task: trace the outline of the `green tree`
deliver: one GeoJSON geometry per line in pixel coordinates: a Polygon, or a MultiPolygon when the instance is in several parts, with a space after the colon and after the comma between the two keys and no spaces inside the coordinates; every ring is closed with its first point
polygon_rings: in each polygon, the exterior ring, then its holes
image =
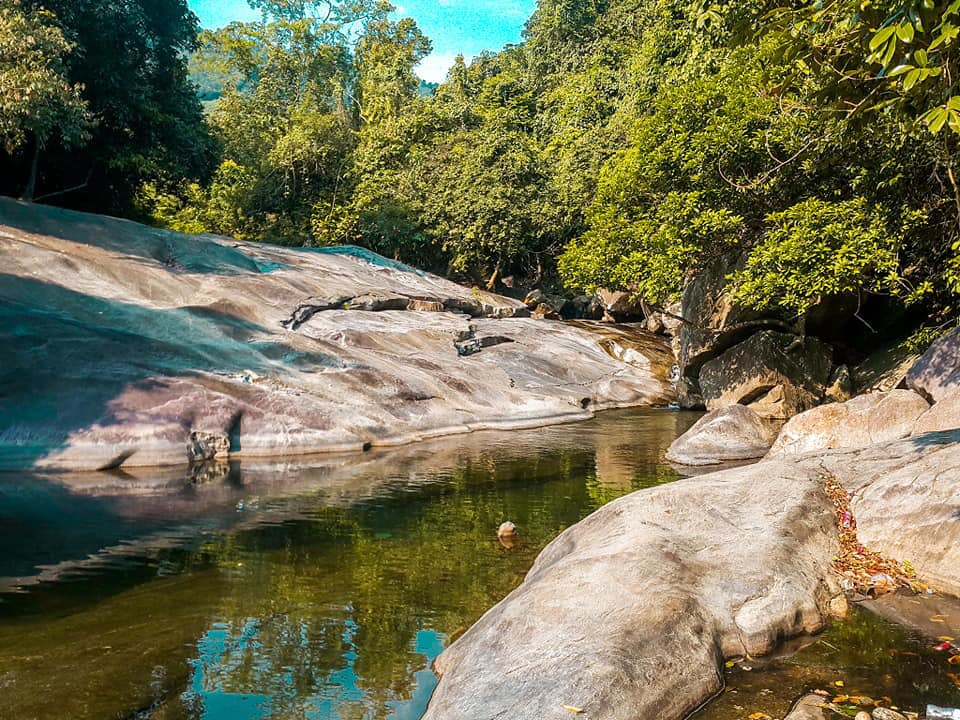
{"type": "Polygon", "coordinates": [[[67,77],[65,58],[75,49],[56,25],[53,13],[44,10],[26,11],[17,0],[1,0],[0,5],[0,139],[7,153],[12,155],[31,142],[33,147],[28,176],[22,198],[32,200],[35,193],[39,162],[42,151],[55,136],[66,147],[82,145],[88,140],[93,117],[81,95],[82,86],[70,83],[67,77]]]}

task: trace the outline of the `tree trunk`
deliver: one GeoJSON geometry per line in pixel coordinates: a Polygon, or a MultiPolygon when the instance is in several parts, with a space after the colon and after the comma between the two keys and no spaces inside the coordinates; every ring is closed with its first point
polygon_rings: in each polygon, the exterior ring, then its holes
{"type": "Polygon", "coordinates": [[[28,202],[32,202],[35,195],[41,147],[40,140],[35,138],[34,149],[29,175],[26,187],[20,199],[28,202]]]}

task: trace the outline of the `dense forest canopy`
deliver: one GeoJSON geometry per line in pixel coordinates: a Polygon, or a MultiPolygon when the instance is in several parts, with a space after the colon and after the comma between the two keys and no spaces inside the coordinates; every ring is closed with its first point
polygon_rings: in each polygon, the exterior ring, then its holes
{"type": "Polygon", "coordinates": [[[140,216],[174,229],[299,245],[360,244],[390,256],[493,288],[505,277],[569,292],[624,289],[656,306],[676,298],[690,272],[724,258],[739,302],[795,321],[831,298],[856,297],[856,308],[921,308],[938,322],[957,314],[952,303],[960,288],[960,189],[958,183],[960,3],[840,0],[783,4],[775,0],[704,4],[665,0],[541,0],[526,27],[524,43],[455,64],[442,85],[426,91],[414,70],[432,47],[412,20],[399,18],[383,0],[249,0],[262,19],[201,33],[184,0],[42,0],[0,0],[0,86],[3,92],[3,193],[23,193],[33,160],[39,158],[38,195],[80,187],[51,200],[82,208],[140,216]],[[17,88],[26,64],[36,79],[29,95],[17,88]],[[24,39],[23,23],[39,29],[24,39]]]}

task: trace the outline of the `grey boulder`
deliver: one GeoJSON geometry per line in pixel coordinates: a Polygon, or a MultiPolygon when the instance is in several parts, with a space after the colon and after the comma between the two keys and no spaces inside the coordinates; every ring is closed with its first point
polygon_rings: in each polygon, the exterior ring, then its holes
{"type": "Polygon", "coordinates": [[[760,458],[770,449],[775,437],[772,426],[751,409],[739,404],[735,404],[714,410],[706,414],[683,435],[672,443],[666,454],[667,461],[689,466],[705,466],[760,458]]]}

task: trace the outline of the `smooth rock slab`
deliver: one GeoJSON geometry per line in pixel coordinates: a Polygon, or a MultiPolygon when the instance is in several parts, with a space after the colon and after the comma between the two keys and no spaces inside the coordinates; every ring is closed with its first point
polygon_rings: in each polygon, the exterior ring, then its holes
{"type": "Polygon", "coordinates": [[[888,393],[877,393],[859,396],[846,402],[823,405],[791,418],[782,429],[770,451],[770,456],[796,455],[826,449],[859,448],[907,437],[912,433],[915,423],[931,406],[917,393],[907,390],[894,390],[888,393]]]}
{"type": "Polygon", "coordinates": [[[571,325],[519,317],[529,312],[521,302],[463,287],[356,247],[294,249],[208,236],[187,236],[123,220],[0,199],[0,468],[93,469],[181,464],[227,455],[236,458],[360,450],[487,428],[530,427],[590,417],[595,409],[668,404],[673,396],[668,377],[673,358],[667,342],[631,327],[619,330],[631,352],[620,359],[602,346],[611,331],[589,323],[571,325]],[[475,338],[481,351],[461,358],[456,343],[475,338]]]}
{"type": "Polygon", "coordinates": [[[435,666],[441,678],[424,720],[558,720],[571,717],[561,704],[582,708],[591,720],[680,719],[721,688],[723,657],[770,652],[782,638],[820,629],[832,594],[828,584],[829,564],[836,547],[833,512],[815,470],[770,461],[642,491],[613,502],[560,535],[541,554],[522,585],[488,613],[439,657],[435,666]]]}
{"type": "Polygon", "coordinates": [[[665,457],[668,461],[689,466],[704,466],[760,458],[770,449],[775,437],[771,425],[749,408],[738,404],[718,409],[707,413],[683,435],[671,444],[665,457]]]}

